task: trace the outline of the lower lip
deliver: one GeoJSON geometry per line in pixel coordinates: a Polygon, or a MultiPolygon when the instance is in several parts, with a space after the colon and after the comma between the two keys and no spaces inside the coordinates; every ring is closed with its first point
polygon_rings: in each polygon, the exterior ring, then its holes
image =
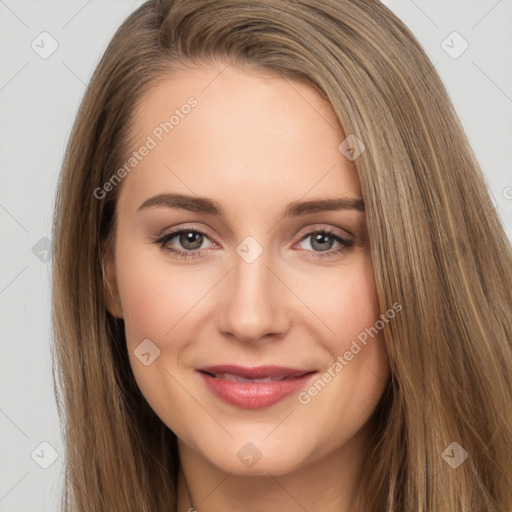
{"type": "Polygon", "coordinates": [[[251,409],[258,409],[270,406],[284,399],[293,393],[297,393],[314,374],[310,373],[301,377],[271,382],[236,382],[213,377],[207,373],[200,372],[208,388],[219,398],[231,404],[242,408],[251,409]]]}

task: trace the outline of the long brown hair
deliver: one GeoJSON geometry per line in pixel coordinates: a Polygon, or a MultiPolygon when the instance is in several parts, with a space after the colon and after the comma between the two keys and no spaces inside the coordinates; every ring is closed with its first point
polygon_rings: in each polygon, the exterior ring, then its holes
{"type": "Polygon", "coordinates": [[[376,0],[150,0],[133,12],[117,31],[104,54],[85,93],[67,147],[56,198],[53,232],[53,290],[54,368],[55,390],[65,438],[65,478],[62,505],[64,511],[175,511],[177,473],[179,466],[176,438],[151,409],[138,389],[129,365],[123,322],[107,313],[103,260],[104,248],[115,229],[115,207],[121,183],[100,200],[93,191],[110,180],[129,154],[129,134],[135,103],[151,87],[180,67],[214,60],[237,66],[248,65],[290,80],[301,80],[311,85],[329,102],[346,134],[355,134],[367,148],[355,162],[365,204],[370,250],[381,312],[398,302],[404,310],[383,328],[391,366],[390,382],[375,413],[377,432],[368,450],[364,478],[368,510],[375,512],[503,512],[512,510],[512,249],[488,194],[482,173],[440,78],[414,36],[392,12],[376,0]],[[456,468],[448,460],[467,452],[467,459],[456,468]]]}

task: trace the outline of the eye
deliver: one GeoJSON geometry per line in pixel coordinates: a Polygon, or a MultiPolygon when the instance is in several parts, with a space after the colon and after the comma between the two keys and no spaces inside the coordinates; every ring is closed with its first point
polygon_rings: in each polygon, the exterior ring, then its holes
{"type": "MultiPolygon", "coordinates": [[[[186,259],[204,256],[209,248],[215,244],[213,243],[204,248],[203,243],[210,240],[207,234],[200,230],[187,228],[181,228],[158,238],[153,241],[164,250],[170,252],[179,258],[186,259]]],[[[350,249],[354,244],[353,240],[346,239],[337,233],[327,228],[323,228],[310,231],[301,238],[299,245],[304,242],[309,240],[309,245],[312,249],[305,249],[311,258],[324,258],[339,255],[350,249]],[[338,247],[332,248],[337,243],[338,247]]]]}
{"type": "Polygon", "coordinates": [[[203,255],[203,252],[199,250],[202,246],[205,240],[209,240],[207,234],[199,230],[193,229],[182,228],[154,240],[154,243],[158,244],[162,249],[170,252],[183,259],[189,258],[193,259],[197,256],[203,255]],[[177,242],[184,250],[174,247],[177,242]],[[176,242],[172,243],[173,239],[176,242]]]}
{"type": "Polygon", "coordinates": [[[307,250],[312,258],[323,258],[338,255],[350,249],[354,244],[353,240],[347,239],[327,228],[323,228],[308,232],[301,240],[301,242],[308,241],[311,248],[307,250]],[[333,244],[340,244],[337,248],[333,249],[333,244]]]}

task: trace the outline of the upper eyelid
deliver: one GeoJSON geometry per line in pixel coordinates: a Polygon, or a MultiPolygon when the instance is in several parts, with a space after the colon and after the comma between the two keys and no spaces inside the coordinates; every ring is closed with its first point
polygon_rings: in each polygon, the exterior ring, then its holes
{"type": "Polygon", "coordinates": [[[338,236],[345,239],[350,238],[351,240],[355,236],[347,230],[337,227],[332,226],[328,226],[324,224],[317,224],[312,227],[308,227],[301,230],[299,232],[296,236],[300,236],[302,240],[303,236],[309,235],[314,232],[321,232],[323,231],[332,232],[331,234],[338,236]],[[346,235],[339,233],[340,231],[346,233],[346,235]]]}

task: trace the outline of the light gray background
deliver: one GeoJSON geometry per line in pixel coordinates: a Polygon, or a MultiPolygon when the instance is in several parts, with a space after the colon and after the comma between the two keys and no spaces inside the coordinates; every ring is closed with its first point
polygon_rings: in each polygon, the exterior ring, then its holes
{"type": "MultiPolygon", "coordinates": [[[[49,262],[45,262],[44,237],[50,238],[54,191],[65,146],[79,102],[94,68],[116,28],[143,1],[99,0],[80,0],[54,1],[0,0],[0,227],[1,231],[0,286],[0,512],[56,511],[62,478],[62,446],[53,394],[50,352],[50,285],[49,262]],[[52,48],[50,39],[41,40],[43,30],[59,43],[56,51],[45,60],[30,46],[34,40],[42,50],[52,48]],[[52,449],[41,442],[49,443],[60,456],[46,469],[40,467],[52,461],[52,449]]],[[[493,198],[510,238],[512,232],[512,0],[385,0],[386,4],[407,24],[423,45],[446,85],[486,176],[493,198]],[[441,45],[453,54],[461,49],[462,40],[450,33],[457,31],[470,45],[458,58],[452,58],[441,45]]]]}

